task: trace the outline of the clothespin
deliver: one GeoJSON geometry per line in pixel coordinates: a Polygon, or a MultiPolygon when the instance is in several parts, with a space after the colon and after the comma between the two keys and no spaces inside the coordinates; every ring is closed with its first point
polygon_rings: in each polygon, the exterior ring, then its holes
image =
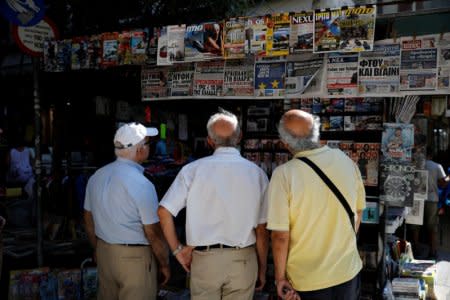
{"type": "Polygon", "coordinates": [[[395,29],[392,30],[392,36],[394,44],[395,43],[397,42],[397,33],[395,29]]]}
{"type": "Polygon", "coordinates": [[[417,34],[415,31],[413,34],[413,40],[415,43],[417,34]]]}

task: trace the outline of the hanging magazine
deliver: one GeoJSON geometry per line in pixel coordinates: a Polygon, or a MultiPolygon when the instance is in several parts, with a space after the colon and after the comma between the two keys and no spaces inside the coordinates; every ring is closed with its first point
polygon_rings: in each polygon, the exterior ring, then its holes
{"type": "Polygon", "coordinates": [[[88,45],[89,45],[88,39],[85,37],[76,37],[72,39],[71,56],[71,70],[86,69],[90,68],[89,67],[88,45]]]}
{"type": "Polygon", "coordinates": [[[274,14],[266,18],[267,30],[266,56],[285,56],[289,54],[289,46],[290,24],[290,18],[288,13],[281,13],[279,14],[274,14]]]}
{"type": "Polygon", "coordinates": [[[362,96],[374,96],[378,97],[384,95],[392,96],[394,94],[399,92],[400,78],[400,44],[391,44],[389,45],[375,45],[373,51],[369,52],[362,52],[359,54],[358,77],[358,93],[362,96]]]}
{"type": "Polygon", "coordinates": [[[305,92],[308,87],[314,80],[319,81],[320,79],[318,75],[323,66],[323,57],[324,56],[310,53],[304,53],[301,55],[292,55],[288,56],[287,66],[286,89],[286,95],[289,97],[298,97],[305,92]]]}
{"type": "Polygon", "coordinates": [[[126,31],[119,33],[118,44],[118,65],[126,65],[131,64],[132,55],[131,50],[131,33],[126,31]]]}
{"type": "Polygon", "coordinates": [[[314,18],[314,13],[315,12],[311,11],[304,12],[294,13],[290,15],[290,25],[289,48],[289,54],[295,54],[300,53],[304,51],[312,51],[313,47],[314,18]]]}
{"type": "Polygon", "coordinates": [[[102,53],[103,49],[101,37],[100,35],[94,35],[90,37],[88,46],[89,68],[92,69],[97,69],[100,67],[102,59],[102,53]]]}
{"type": "Polygon", "coordinates": [[[205,59],[203,52],[204,31],[203,24],[193,24],[195,25],[190,25],[186,27],[184,39],[185,51],[185,61],[188,62],[197,61],[201,61],[205,59]]]}
{"type": "Polygon", "coordinates": [[[223,96],[224,68],[224,60],[216,60],[214,61],[197,62],[196,64],[194,76],[194,85],[193,96],[223,96]]]}
{"type": "Polygon", "coordinates": [[[246,18],[240,17],[236,18],[231,18],[226,21],[224,25],[224,58],[226,59],[245,58],[245,40],[246,42],[245,30],[246,18]]]}
{"type": "Polygon", "coordinates": [[[209,22],[207,23],[203,23],[204,32],[203,37],[203,42],[202,46],[203,56],[207,59],[217,59],[223,57],[223,23],[209,22]]]}
{"type": "Polygon", "coordinates": [[[171,25],[167,26],[167,48],[169,60],[171,63],[176,62],[180,62],[184,61],[185,53],[184,40],[186,25],[182,24],[183,25],[171,25]]]}
{"type": "Polygon", "coordinates": [[[374,224],[378,224],[379,222],[379,204],[376,202],[372,202],[368,201],[367,203],[366,201],[366,207],[363,211],[362,219],[361,222],[363,223],[374,224]]]}
{"type": "Polygon", "coordinates": [[[360,6],[358,7],[345,7],[332,9],[316,10],[314,17],[314,52],[350,52],[371,51],[373,47],[376,13],[376,6],[360,6]]]}
{"type": "Polygon", "coordinates": [[[146,59],[147,43],[147,39],[146,32],[142,30],[138,30],[131,32],[131,42],[130,40],[131,48],[131,63],[134,64],[140,65],[145,63],[146,59]]]}
{"type": "Polygon", "coordinates": [[[414,143],[414,129],[412,124],[392,123],[384,123],[383,126],[384,129],[382,135],[382,160],[386,162],[411,162],[412,158],[412,151],[414,143]]]}
{"type": "Polygon", "coordinates": [[[264,17],[248,17],[247,20],[245,30],[246,39],[245,48],[245,54],[253,54],[257,56],[266,56],[266,46],[267,26],[266,21],[264,17]]]}
{"type": "Polygon", "coordinates": [[[413,165],[405,163],[406,164],[382,163],[380,166],[380,200],[383,200],[391,206],[399,206],[401,207],[406,206],[410,207],[413,205],[414,193],[414,177],[415,169],[413,165]]]}
{"type": "Polygon", "coordinates": [[[157,42],[157,64],[158,66],[171,65],[171,63],[168,54],[168,39],[167,26],[163,26],[160,30],[157,42]]]}
{"type": "Polygon", "coordinates": [[[103,48],[102,57],[102,61],[101,63],[103,67],[115,66],[118,62],[118,45],[119,43],[118,38],[119,36],[117,32],[113,32],[109,33],[103,33],[102,36],[102,42],[103,48]]]}
{"type": "Polygon", "coordinates": [[[254,60],[253,56],[249,56],[248,58],[244,59],[226,60],[225,64],[224,75],[224,96],[254,96],[254,60]]]}
{"type": "Polygon", "coordinates": [[[354,160],[357,165],[359,169],[365,186],[378,186],[378,169],[379,161],[380,143],[355,143],[354,146],[355,151],[354,156],[354,160]]]}
{"type": "Polygon", "coordinates": [[[284,85],[286,62],[256,62],[255,67],[255,96],[283,96],[285,91],[284,85]]]}

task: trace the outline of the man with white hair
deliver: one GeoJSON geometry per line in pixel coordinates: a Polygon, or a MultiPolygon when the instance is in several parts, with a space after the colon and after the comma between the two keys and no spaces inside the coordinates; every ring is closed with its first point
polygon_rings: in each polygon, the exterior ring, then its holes
{"type": "Polygon", "coordinates": [[[278,295],[284,299],[321,300],[343,299],[350,300],[359,299],[360,278],[359,273],[362,268],[362,263],[357,249],[356,236],[365,204],[365,191],[359,170],[355,163],[341,151],[320,145],[319,140],[320,119],[302,110],[290,110],[283,115],[279,125],[280,138],[295,158],[274,169],[268,190],[268,215],[267,228],[272,230],[272,242],[277,290],[278,295]]]}
{"type": "Polygon", "coordinates": [[[173,254],[185,270],[191,274],[190,283],[192,300],[241,299],[253,299],[257,278],[258,282],[257,289],[262,289],[265,283],[266,264],[269,236],[265,227],[267,206],[264,195],[268,182],[267,176],[258,166],[242,157],[236,148],[241,138],[240,128],[235,115],[224,110],[211,116],[207,124],[208,144],[215,150],[213,155],[195,161],[183,167],[162,200],[158,211],[163,231],[173,254]],[[186,246],[181,244],[176,233],[173,218],[186,206],[186,246]]]}
{"type": "Polygon", "coordinates": [[[127,299],[140,300],[156,299],[157,285],[157,273],[158,263],[162,276],[162,284],[167,283],[170,273],[168,258],[168,250],[160,226],[157,214],[158,200],[154,185],[143,175],[144,168],[140,164],[146,160],[149,154],[149,137],[156,136],[159,131],[155,128],[147,128],[140,124],[132,123],[124,125],[117,130],[114,139],[115,153],[118,159],[100,169],[88,180],[84,209],[84,219],[89,240],[96,252],[99,280],[98,299],[127,299]]]}

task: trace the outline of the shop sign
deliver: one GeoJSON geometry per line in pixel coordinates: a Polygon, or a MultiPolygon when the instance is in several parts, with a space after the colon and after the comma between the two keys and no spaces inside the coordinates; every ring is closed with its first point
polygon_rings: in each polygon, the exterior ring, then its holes
{"type": "Polygon", "coordinates": [[[4,0],[0,2],[0,13],[9,21],[14,24],[18,26],[32,26],[38,24],[44,17],[46,8],[43,0],[4,0]]]}
{"type": "Polygon", "coordinates": [[[50,40],[58,39],[58,34],[56,26],[47,18],[45,18],[35,25],[27,27],[14,25],[12,29],[12,33],[14,38],[20,49],[30,55],[35,56],[39,56],[43,55],[44,49],[44,40],[50,40]]]}

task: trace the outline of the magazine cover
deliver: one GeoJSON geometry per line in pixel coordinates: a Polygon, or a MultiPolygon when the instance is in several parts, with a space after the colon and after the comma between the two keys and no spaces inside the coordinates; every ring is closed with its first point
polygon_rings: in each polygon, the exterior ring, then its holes
{"type": "Polygon", "coordinates": [[[140,65],[145,63],[146,59],[147,45],[147,36],[145,31],[141,30],[136,30],[131,32],[131,42],[130,40],[131,48],[131,63],[134,64],[140,65]]]}
{"type": "Polygon", "coordinates": [[[157,41],[157,65],[160,66],[171,65],[171,64],[168,53],[168,35],[167,26],[163,26],[159,31],[159,35],[157,41]]]}
{"type": "Polygon", "coordinates": [[[193,82],[195,66],[192,64],[178,64],[169,68],[168,75],[168,96],[193,96],[193,82]]]}
{"type": "Polygon", "coordinates": [[[87,38],[85,37],[76,37],[72,39],[71,56],[71,70],[88,69],[89,69],[89,64],[88,47],[89,43],[87,38]]]}
{"type": "Polygon", "coordinates": [[[246,22],[245,33],[246,38],[245,49],[245,54],[253,54],[257,56],[266,56],[266,46],[267,28],[266,21],[265,17],[248,17],[246,22]]]}
{"type": "Polygon", "coordinates": [[[313,47],[314,21],[314,11],[307,11],[305,12],[298,12],[290,14],[290,25],[289,48],[289,54],[295,54],[300,53],[304,51],[312,51],[313,47]]]}
{"type": "Polygon", "coordinates": [[[80,269],[74,269],[68,270],[60,271],[57,276],[58,282],[58,293],[59,299],[72,300],[76,300],[80,298],[80,269]]]}
{"type": "Polygon", "coordinates": [[[289,46],[290,24],[290,18],[288,13],[281,13],[277,14],[273,14],[266,18],[267,29],[266,46],[266,56],[285,56],[289,54],[289,46]]]}
{"type": "Polygon", "coordinates": [[[171,63],[176,62],[180,62],[184,61],[185,53],[184,36],[185,38],[186,24],[182,24],[180,25],[171,25],[167,26],[167,48],[169,60],[171,63]]]}
{"type": "Polygon", "coordinates": [[[361,221],[362,223],[373,224],[378,224],[379,222],[379,205],[377,202],[373,202],[367,201],[366,203],[366,207],[363,211],[362,219],[361,221]]]}
{"type": "Polygon", "coordinates": [[[358,93],[362,96],[374,96],[379,97],[383,95],[391,96],[394,94],[399,92],[400,78],[400,44],[391,44],[387,45],[375,45],[373,51],[362,52],[359,54],[358,75],[358,93]]]}
{"type": "Polygon", "coordinates": [[[315,80],[320,80],[319,75],[318,77],[319,72],[323,67],[323,57],[324,56],[310,53],[304,53],[300,55],[292,55],[288,56],[287,66],[286,89],[286,95],[289,97],[298,97],[303,94],[310,84],[315,80]]]}
{"type": "Polygon", "coordinates": [[[103,49],[102,40],[100,35],[94,35],[90,36],[88,47],[88,51],[89,69],[99,69],[100,67],[103,55],[102,53],[103,49]]]}
{"type": "Polygon", "coordinates": [[[413,165],[406,163],[402,164],[386,163],[380,163],[380,200],[383,200],[391,206],[398,206],[402,207],[406,206],[410,207],[413,205],[414,193],[414,179],[415,169],[413,165]]]}
{"type": "Polygon", "coordinates": [[[417,200],[417,199],[426,200],[428,196],[428,171],[426,170],[418,170],[416,169],[414,176],[413,186],[414,192],[414,199],[417,200]]]}
{"type": "MultiPolygon", "coordinates": [[[[150,65],[156,65],[157,63],[159,53],[160,55],[159,44],[159,38],[164,31],[162,27],[153,27],[151,28],[147,28],[144,30],[146,37],[147,43],[145,64],[150,65]]],[[[163,49],[162,51],[162,55],[164,53],[163,49]]]]}
{"type": "Polygon", "coordinates": [[[84,300],[93,300],[97,299],[98,282],[97,269],[92,267],[93,268],[89,268],[83,269],[83,288],[84,300]]]}
{"type": "Polygon", "coordinates": [[[392,123],[383,123],[382,144],[382,160],[388,162],[411,162],[412,158],[412,151],[414,144],[414,129],[412,124],[392,123]]]}
{"type": "Polygon", "coordinates": [[[237,59],[245,57],[245,45],[246,39],[245,30],[246,18],[242,17],[236,18],[230,18],[225,22],[224,27],[224,59],[237,59]]]}
{"type": "Polygon", "coordinates": [[[344,131],[354,131],[375,130],[383,130],[383,128],[382,117],[378,115],[371,115],[369,116],[344,116],[344,131]]]}
{"type": "Polygon", "coordinates": [[[254,163],[259,166],[260,166],[261,161],[260,157],[260,153],[258,152],[244,152],[243,155],[243,157],[254,163]]]}
{"type": "Polygon", "coordinates": [[[10,271],[9,288],[9,300],[35,300],[40,299],[40,284],[41,280],[44,275],[49,273],[49,267],[45,267],[43,268],[23,270],[18,270],[10,271]]]}
{"type": "Polygon", "coordinates": [[[240,59],[226,60],[225,64],[224,73],[224,96],[254,96],[254,59],[251,54],[248,58],[240,59]]]}
{"type": "Polygon", "coordinates": [[[406,216],[405,221],[407,224],[422,225],[423,225],[425,200],[421,199],[416,199],[413,201],[413,205],[409,212],[406,216]]]}
{"type": "Polygon", "coordinates": [[[281,62],[268,63],[264,62],[255,62],[255,96],[283,96],[285,91],[284,84],[286,64],[287,63],[281,62]]]}
{"type": "Polygon", "coordinates": [[[329,95],[336,95],[355,96],[357,93],[357,85],[358,71],[357,73],[358,65],[358,54],[344,54],[332,53],[328,55],[327,74],[327,89],[329,95]]]}
{"type": "Polygon", "coordinates": [[[203,47],[204,35],[204,31],[203,24],[193,24],[195,25],[190,25],[186,27],[184,39],[185,53],[185,62],[197,61],[201,61],[205,59],[203,55],[204,50],[203,47]]]}
{"type": "Polygon", "coordinates": [[[126,65],[131,64],[132,59],[131,40],[131,33],[127,31],[126,31],[119,33],[118,42],[118,65],[126,65]]]}
{"type": "Polygon", "coordinates": [[[203,56],[207,59],[218,59],[223,57],[223,23],[209,22],[203,24],[204,31],[203,38],[203,56]]]}
{"type": "Polygon", "coordinates": [[[440,91],[449,91],[450,87],[450,40],[439,40],[438,57],[438,78],[437,89],[440,91]]]}
{"type": "Polygon", "coordinates": [[[427,138],[428,128],[428,119],[424,117],[414,117],[411,121],[414,127],[414,146],[412,155],[412,159],[413,163],[417,169],[421,169],[421,170],[425,169],[426,157],[427,138]]]}
{"type": "Polygon", "coordinates": [[[44,55],[43,57],[44,63],[44,71],[47,72],[55,72],[57,68],[56,51],[57,53],[57,41],[50,40],[46,40],[45,42],[44,40],[44,47],[43,51],[44,55]]]}
{"type": "Polygon", "coordinates": [[[262,154],[261,152],[261,157],[260,168],[269,176],[271,175],[273,170],[276,166],[272,160],[272,153],[268,152],[263,152],[262,154]]]}
{"type": "Polygon", "coordinates": [[[244,142],[244,149],[249,150],[256,150],[261,148],[261,144],[259,139],[245,139],[244,142]]]}
{"type": "Polygon", "coordinates": [[[167,97],[168,89],[167,84],[168,84],[167,80],[168,72],[166,68],[158,68],[146,66],[143,66],[141,70],[141,96],[143,101],[155,99],[156,98],[167,97]]]}
{"type": "Polygon", "coordinates": [[[102,42],[103,48],[102,57],[102,61],[101,63],[103,67],[115,66],[118,62],[118,50],[119,40],[118,42],[119,34],[116,32],[112,32],[108,33],[103,33],[102,36],[102,42]]]}
{"type": "Polygon", "coordinates": [[[193,96],[223,96],[224,70],[224,60],[218,60],[214,61],[197,62],[196,65],[194,75],[194,85],[193,96]]]}
{"type": "Polygon", "coordinates": [[[379,163],[380,143],[355,143],[354,146],[354,160],[359,169],[365,186],[378,186],[378,179],[379,175],[378,168],[379,163]]]}
{"type": "Polygon", "coordinates": [[[373,48],[375,27],[376,11],[376,6],[361,6],[357,7],[345,7],[332,9],[316,10],[314,16],[314,52],[350,52],[371,51],[373,48]]]}

